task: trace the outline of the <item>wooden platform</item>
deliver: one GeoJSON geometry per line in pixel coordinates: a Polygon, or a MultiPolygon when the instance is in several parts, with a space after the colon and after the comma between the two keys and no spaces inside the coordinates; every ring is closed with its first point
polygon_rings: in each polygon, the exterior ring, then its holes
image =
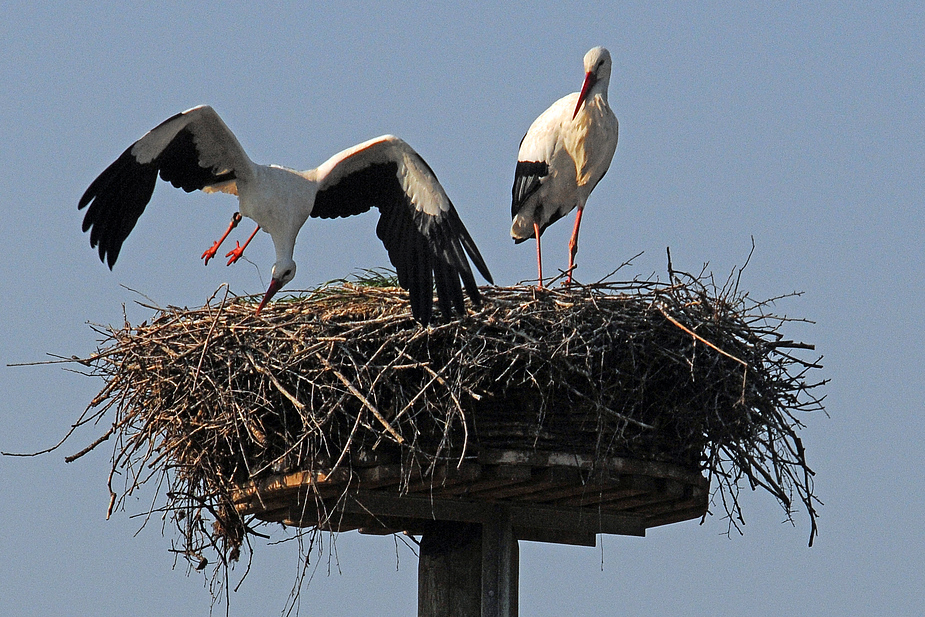
{"type": "Polygon", "coordinates": [[[332,531],[358,530],[362,533],[383,534],[402,532],[422,536],[427,523],[434,520],[484,524],[508,516],[516,539],[593,546],[598,533],[644,536],[647,528],[700,517],[706,512],[709,485],[701,473],[666,463],[617,458],[597,462],[572,454],[509,450],[481,450],[476,461],[441,465],[428,474],[388,464],[288,473],[241,486],[234,499],[240,513],[293,526],[311,526],[332,531]]]}

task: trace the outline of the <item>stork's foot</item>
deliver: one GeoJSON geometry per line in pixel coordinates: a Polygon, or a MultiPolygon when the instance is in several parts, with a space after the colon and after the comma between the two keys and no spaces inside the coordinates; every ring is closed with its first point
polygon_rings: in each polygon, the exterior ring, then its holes
{"type": "Polygon", "coordinates": [[[204,265],[208,265],[209,261],[214,258],[217,251],[220,245],[220,241],[215,241],[212,246],[203,253],[201,257],[204,261],[204,265]]]}
{"type": "Polygon", "coordinates": [[[238,242],[236,240],[236,247],[230,251],[224,256],[230,258],[227,264],[229,266],[239,260],[243,254],[243,252],[247,245],[247,242],[243,246],[238,242]]]}
{"type": "Polygon", "coordinates": [[[233,229],[238,225],[242,218],[242,216],[239,212],[235,212],[232,217],[228,227],[220,239],[214,242],[212,246],[203,253],[201,257],[204,261],[206,266],[210,260],[215,257],[217,250],[233,229]]]}

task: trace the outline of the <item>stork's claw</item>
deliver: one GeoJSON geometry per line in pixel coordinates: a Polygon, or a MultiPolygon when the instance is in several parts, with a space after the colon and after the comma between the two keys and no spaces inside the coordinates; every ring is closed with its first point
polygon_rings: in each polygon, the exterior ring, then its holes
{"type": "Polygon", "coordinates": [[[228,267],[240,259],[247,244],[241,246],[239,242],[236,241],[236,247],[227,253],[225,256],[230,258],[227,263],[228,267]]]}
{"type": "Polygon", "coordinates": [[[219,241],[215,241],[212,246],[203,253],[201,257],[204,261],[204,265],[208,265],[209,261],[214,258],[220,243],[219,241]]]}
{"type": "Polygon", "coordinates": [[[230,258],[227,264],[229,266],[239,260],[245,249],[249,244],[261,227],[258,226],[242,246],[236,240],[236,247],[225,255],[230,258]]]}

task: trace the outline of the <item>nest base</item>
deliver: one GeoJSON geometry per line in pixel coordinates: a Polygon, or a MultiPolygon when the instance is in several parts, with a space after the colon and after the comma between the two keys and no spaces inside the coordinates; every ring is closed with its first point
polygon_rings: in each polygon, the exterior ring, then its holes
{"type": "Polygon", "coordinates": [[[277,475],[238,486],[233,497],[239,514],[267,521],[339,532],[353,530],[371,534],[405,533],[423,536],[433,520],[483,524],[509,516],[516,539],[594,546],[597,533],[643,536],[647,528],[702,517],[707,509],[709,482],[701,473],[668,463],[621,458],[593,459],[572,454],[514,450],[482,450],[477,459],[443,463],[430,470],[410,469],[395,465],[303,471],[277,475]]]}

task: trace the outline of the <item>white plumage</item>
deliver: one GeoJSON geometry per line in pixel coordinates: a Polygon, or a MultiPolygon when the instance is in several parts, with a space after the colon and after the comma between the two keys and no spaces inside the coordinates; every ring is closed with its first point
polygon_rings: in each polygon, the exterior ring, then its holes
{"type": "Polygon", "coordinates": [[[618,139],[618,122],[607,101],[612,64],[610,53],[604,47],[594,47],[584,57],[585,78],[582,90],[559,99],[534,121],[521,142],[512,190],[512,238],[518,243],[535,237],[537,244],[538,278],[541,288],[543,284],[540,236],[548,226],[577,208],[576,220],[569,248],[569,264],[566,284],[571,283],[581,218],[588,196],[607,171],[614,155],[618,139]]]}
{"type": "MultiPolygon", "coordinates": [[[[237,195],[240,206],[224,236],[202,255],[207,263],[243,214],[272,236],[276,254],[271,283],[258,309],[258,313],[274,294],[294,277],[296,268],[293,255],[296,238],[308,217],[333,218],[363,213],[374,206],[381,211],[376,233],[385,245],[402,287],[409,291],[413,316],[426,326],[432,316],[434,283],[441,309],[447,316],[465,311],[460,279],[472,301],[477,304],[481,299],[466,254],[489,283],[492,278],[478,250],[434,173],[420,155],[401,139],[387,134],[338,153],[314,170],[298,171],[274,165],[259,165],[250,160],[233,133],[210,106],[198,106],[169,118],[134,143],[87,188],[77,208],[88,207],[82,229],[90,232],[90,245],[98,248],[100,258],[112,268],[125,241],[150,200],[158,176],[185,191],[223,192],[237,195]]],[[[228,252],[229,265],[238,259],[247,243],[228,252]]]]}

